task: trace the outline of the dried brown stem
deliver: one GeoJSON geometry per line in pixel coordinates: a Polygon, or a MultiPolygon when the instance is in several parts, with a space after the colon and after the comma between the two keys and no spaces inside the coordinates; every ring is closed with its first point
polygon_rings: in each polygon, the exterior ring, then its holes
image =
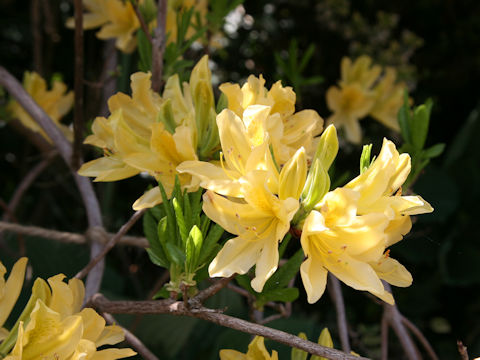
{"type": "Polygon", "coordinates": [[[467,351],[467,347],[462,343],[463,342],[459,340],[458,339],[457,344],[458,351],[460,355],[462,360],[469,360],[469,356],[467,351]]]}
{"type": "Polygon", "coordinates": [[[202,319],[210,322],[254,335],[262,336],[289,346],[298,348],[312,354],[325,357],[329,359],[356,360],[366,360],[366,358],[358,357],[330,348],[325,347],[309,341],[287,333],[223,314],[216,310],[206,308],[202,307],[198,308],[186,308],[182,301],[175,301],[170,299],[157,301],[110,301],[100,294],[95,294],[90,301],[90,304],[101,312],[131,314],[167,314],[188,316],[202,319]]]}
{"type": "Polygon", "coordinates": [[[119,230],[105,245],[101,251],[80,271],[76,275],[75,277],[81,279],[85,277],[95,265],[101,261],[105,256],[118,242],[121,238],[143,215],[147,209],[143,209],[135,212],[132,216],[119,230]]]}
{"type": "MultiPolygon", "coordinates": [[[[0,231],[7,231],[28,236],[35,236],[54,240],[66,243],[87,244],[89,241],[89,237],[81,234],[52,230],[34,226],[29,226],[0,221],[0,231]]],[[[124,235],[119,239],[118,244],[145,248],[149,246],[148,241],[143,237],[132,236],[124,235]]],[[[100,243],[104,244],[116,234],[107,233],[107,240],[100,243]]],[[[102,241],[104,237],[98,237],[91,240],[95,241],[102,241]]]]}
{"type": "Polygon", "coordinates": [[[159,93],[162,82],[163,70],[163,56],[165,48],[165,28],[166,22],[167,4],[167,0],[159,0],[158,3],[157,21],[157,25],[154,31],[154,36],[152,42],[152,89],[159,93]]]}
{"type": "Polygon", "coordinates": [[[402,315],[401,317],[402,321],[405,325],[415,336],[420,342],[426,351],[429,356],[432,360],[439,360],[439,358],[435,352],[433,348],[426,338],[418,328],[417,326],[404,316],[402,315]]]}
{"type": "MultiPolygon", "coordinates": [[[[125,335],[125,340],[141,355],[143,359],[150,360],[159,360],[137,337],[128,330],[122,327],[125,335]]],[[[118,322],[115,319],[111,314],[105,312],[101,314],[109,325],[115,325],[119,326],[118,322]]]]}
{"type": "Polygon", "coordinates": [[[346,317],[345,306],[341,289],[341,285],[340,282],[333,274],[329,273],[328,289],[336,310],[338,330],[342,348],[343,351],[349,353],[351,350],[348,333],[348,326],[346,317]]]}
{"type": "Polygon", "coordinates": [[[136,1],[132,1],[132,5],[136,14],[137,17],[140,23],[142,30],[145,34],[149,42],[153,45],[153,39],[148,28],[148,26],[145,21],[138,7],[138,0],[136,1]]]}
{"type": "Polygon", "coordinates": [[[84,66],[83,61],[84,56],[83,41],[83,9],[82,0],[74,0],[74,18],[75,22],[74,43],[75,52],[74,71],[74,95],[75,99],[74,112],[74,134],[73,153],[71,162],[74,169],[78,169],[80,166],[82,157],[81,150],[83,139],[84,128],[83,107],[84,104],[83,91],[84,66]]]}

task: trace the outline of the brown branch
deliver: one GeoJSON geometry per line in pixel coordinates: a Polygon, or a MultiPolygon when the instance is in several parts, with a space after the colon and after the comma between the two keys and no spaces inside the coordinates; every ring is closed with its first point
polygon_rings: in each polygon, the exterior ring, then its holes
{"type": "Polygon", "coordinates": [[[223,278],[217,281],[207,288],[199,292],[195,297],[190,300],[190,305],[193,306],[196,304],[201,304],[207,299],[211,297],[217,293],[219,291],[228,285],[228,283],[237,275],[235,274],[231,276],[226,278],[223,278]]]}
{"type": "Polygon", "coordinates": [[[457,340],[457,345],[458,351],[460,355],[462,360],[469,360],[469,356],[467,351],[467,347],[461,342],[463,341],[457,340]]]}
{"type": "Polygon", "coordinates": [[[401,317],[402,321],[405,325],[415,336],[420,342],[425,349],[429,356],[432,360],[439,360],[439,359],[433,348],[426,338],[418,328],[417,326],[404,316],[402,315],[401,317]]]}
{"type": "Polygon", "coordinates": [[[137,17],[140,23],[142,30],[145,34],[149,42],[153,45],[153,40],[147,25],[138,7],[138,0],[131,2],[137,17]]]}
{"type": "Polygon", "coordinates": [[[338,329],[342,348],[343,351],[349,353],[351,350],[348,333],[348,327],[345,310],[345,306],[341,289],[341,285],[339,281],[333,274],[329,273],[328,289],[336,310],[337,318],[338,329]]]}
{"type": "MultiPolygon", "coordinates": [[[[1,221],[0,222],[0,231],[7,231],[28,236],[35,236],[54,240],[66,243],[88,244],[90,238],[81,234],[52,230],[34,226],[27,226],[1,221]]],[[[134,246],[144,248],[148,247],[149,245],[148,241],[143,237],[123,235],[118,242],[119,245],[123,245],[134,246]]],[[[109,239],[116,235],[112,233],[107,233],[107,240],[105,241],[103,237],[98,237],[91,240],[95,241],[101,240],[101,244],[105,244],[109,239]]]]}
{"type": "Polygon", "coordinates": [[[166,38],[165,29],[166,22],[167,4],[167,0],[159,0],[158,4],[157,21],[157,25],[154,31],[154,36],[152,42],[152,89],[159,93],[162,82],[163,70],[163,56],[165,48],[165,36],[166,38]]]}
{"type": "MultiPolygon", "coordinates": [[[[390,325],[395,332],[404,350],[406,355],[409,360],[420,360],[421,358],[418,350],[407,331],[402,321],[402,316],[399,311],[396,305],[392,305],[385,303],[383,305],[384,309],[384,313],[390,325]]],[[[384,286],[387,291],[391,292],[391,288],[389,284],[383,281],[384,286]]]]}
{"type": "MultiPolygon", "coordinates": [[[[132,216],[119,230],[105,245],[101,251],[80,271],[76,274],[75,278],[81,279],[85,277],[96,264],[100,262],[111,249],[117,244],[120,239],[136,222],[144,213],[147,209],[143,209],[135,212],[132,216]]],[[[103,231],[103,228],[99,229],[103,231]]]]}
{"type": "Polygon", "coordinates": [[[388,360],[388,339],[389,325],[387,317],[384,313],[382,316],[381,325],[381,360],[388,360]]]}
{"type": "Polygon", "coordinates": [[[75,22],[74,43],[75,53],[74,60],[74,95],[75,99],[74,112],[74,134],[73,153],[71,162],[74,169],[78,169],[80,166],[82,157],[81,150],[83,139],[84,128],[83,107],[84,104],[83,91],[84,66],[83,61],[84,56],[83,41],[83,9],[82,0],[74,0],[74,18],[75,22]]]}
{"type": "Polygon", "coordinates": [[[188,316],[201,319],[212,322],[219,325],[237,330],[254,335],[258,335],[284,344],[288,346],[297,348],[306,351],[311,354],[325,357],[329,359],[356,360],[366,360],[366,358],[354,356],[331,348],[325,347],[282,331],[270,328],[223,314],[216,310],[205,308],[186,308],[182,301],[175,301],[170,299],[157,301],[110,301],[100,294],[95,294],[90,300],[89,305],[91,305],[101,312],[106,312],[114,314],[167,314],[188,316]]]}
{"type": "MultiPolygon", "coordinates": [[[[150,360],[159,360],[137,337],[128,330],[122,327],[125,335],[125,340],[141,355],[143,359],[150,360]]],[[[118,322],[115,319],[111,314],[105,312],[101,314],[109,325],[115,325],[119,326],[118,322]]]]}

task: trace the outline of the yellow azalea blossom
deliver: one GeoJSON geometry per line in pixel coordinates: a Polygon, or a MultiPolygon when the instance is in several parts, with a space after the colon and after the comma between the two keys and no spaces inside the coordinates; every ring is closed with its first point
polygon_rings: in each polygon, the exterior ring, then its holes
{"type": "MultiPolygon", "coordinates": [[[[126,53],[130,53],[136,48],[136,32],[139,28],[140,24],[133,7],[130,1],[114,0],[84,0],[83,5],[87,12],[83,17],[83,28],[87,30],[101,27],[100,31],[95,35],[100,39],[116,39],[116,47],[120,50],[126,53]]],[[[75,27],[74,18],[69,18],[66,24],[70,29],[75,27]]]]}
{"type": "Polygon", "coordinates": [[[272,191],[276,192],[278,188],[278,172],[272,158],[268,145],[268,136],[265,131],[265,124],[271,107],[255,105],[247,108],[243,114],[243,119],[239,117],[233,112],[225,108],[216,118],[220,141],[223,150],[220,163],[193,161],[185,161],[176,168],[179,173],[188,173],[200,180],[200,186],[223,195],[238,197],[243,197],[240,181],[241,177],[253,170],[264,170],[268,172],[267,182],[272,191]]]}
{"type": "Polygon", "coordinates": [[[397,119],[397,115],[399,110],[403,104],[404,98],[405,85],[401,83],[395,83],[396,79],[396,70],[388,66],[383,77],[373,89],[375,96],[375,103],[370,112],[370,115],[378,121],[395,131],[400,132],[399,124],[397,119]]]}
{"type": "Polygon", "coordinates": [[[264,342],[264,337],[256,336],[249,345],[247,353],[245,354],[235,350],[226,349],[220,350],[219,355],[221,360],[278,360],[278,353],[273,349],[271,356],[265,347],[264,342]]]}
{"type": "Polygon", "coordinates": [[[275,158],[277,163],[281,166],[287,162],[293,155],[300,146],[304,147],[309,157],[311,157],[315,149],[315,143],[314,138],[321,133],[323,126],[323,120],[314,110],[305,110],[295,113],[295,109],[296,95],[291,87],[283,87],[280,81],[276,82],[269,91],[265,87],[265,79],[260,75],[259,79],[251,74],[246,83],[240,88],[239,84],[223,83],[219,88],[227,98],[228,102],[228,109],[232,110],[237,116],[242,117],[243,113],[249,106],[256,105],[261,105],[270,106],[271,110],[265,125],[265,129],[270,135],[270,140],[272,144],[275,158]]]}
{"type": "MultiPolygon", "coordinates": [[[[24,73],[23,86],[26,91],[45,112],[59,128],[70,142],[73,138],[73,131],[68,127],[60,122],[63,116],[69,112],[73,105],[74,98],[73,91],[67,92],[67,87],[61,80],[53,80],[52,89],[48,91],[46,81],[40,75],[35,72],[27,72],[24,73]]],[[[47,140],[51,142],[48,136],[37,122],[32,119],[30,115],[26,112],[20,104],[13,100],[8,106],[8,110],[14,117],[18,118],[23,125],[33,131],[39,133],[47,140]]]]}
{"type": "Polygon", "coordinates": [[[309,303],[317,301],[324,292],[327,273],[331,272],[342,281],[355,289],[368,291],[389,303],[394,303],[392,295],[385,290],[380,280],[384,280],[393,285],[404,287],[411,285],[412,278],[409,272],[397,261],[391,258],[386,248],[399,241],[411,228],[410,215],[420,214],[433,211],[432,207],[419,196],[401,196],[399,190],[410,171],[410,158],[408,154],[399,154],[392,142],[385,139],[381,152],[367,170],[343,187],[329,192],[309,215],[305,221],[302,231],[301,243],[307,258],[300,268],[309,303]]]}
{"type": "MultiPolygon", "coordinates": [[[[27,258],[21,258],[15,263],[6,282],[4,277],[6,272],[6,269],[0,261],[0,330],[6,321],[17,300],[22,288],[27,262],[27,258]]],[[[2,340],[1,336],[0,340],[2,340]]]]}
{"type": "MultiPolygon", "coordinates": [[[[208,57],[204,56],[193,69],[189,83],[184,83],[182,89],[177,75],[168,78],[162,97],[151,90],[150,73],[136,73],[131,76],[132,97],[119,92],[110,98],[108,104],[112,114],[107,118],[97,117],[92,126],[93,133],[84,142],[104,149],[104,156],[84,164],[79,170],[79,175],[96,177],[94,181],[114,181],[133,176],[144,171],[162,183],[169,197],[173,188],[176,176],[178,175],[182,189],[195,192],[198,188],[199,180],[186,173],[177,173],[176,168],[181,162],[198,160],[198,154],[203,152],[207,155],[218,150],[218,137],[216,128],[213,92],[211,85],[211,73],[208,67],[208,57]],[[200,144],[197,139],[203,139],[200,144]],[[209,144],[205,144],[206,138],[209,144]]],[[[134,203],[133,208],[137,210],[154,206],[163,201],[158,186],[148,191],[134,203]]]]}
{"type": "Polygon", "coordinates": [[[328,89],[326,96],[327,106],[333,113],[326,122],[333,123],[339,128],[344,127],[347,140],[357,145],[361,142],[361,131],[359,120],[369,115],[394,131],[400,131],[397,119],[397,114],[403,102],[404,84],[396,83],[396,71],[392,68],[386,68],[383,77],[380,77],[382,69],[379,65],[372,65],[372,59],[367,56],[361,56],[354,63],[348,58],[343,58],[341,64],[341,79],[338,86],[333,86],[328,89]]]}
{"type": "MultiPolygon", "coordinates": [[[[84,0],[83,4],[86,12],[83,16],[83,28],[86,30],[102,27],[95,35],[101,40],[116,39],[116,47],[123,52],[130,53],[134,51],[137,43],[136,38],[136,32],[140,27],[140,23],[133,7],[130,1],[114,0],[84,0]]],[[[177,14],[194,6],[195,11],[200,15],[200,19],[206,22],[206,16],[208,3],[206,0],[196,1],[191,0],[185,1],[169,0],[167,4],[167,8],[165,32],[168,36],[167,43],[176,42],[177,32],[177,14]]],[[[190,25],[185,38],[187,39],[194,35],[195,31],[194,27],[190,25]]],[[[66,26],[73,29],[75,26],[74,18],[69,18],[66,23],[66,26]]],[[[156,25],[156,18],[148,24],[149,29],[153,29],[156,25]]]]}
{"type": "Polygon", "coordinates": [[[335,86],[330,87],[327,91],[326,98],[328,107],[333,113],[327,120],[327,124],[333,124],[338,128],[344,128],[347,140],[358,145],[361,141],[361,130],[359,120],[367,115],[372,108],[375,102],[374,93],[364,89],[358,84],[354,83],[348,84],[339,88],[335,86]]]}
{"type": "Polygon", "coordinates": [[[105,320],[92,309],[86,308],[80,311],[84,298],[85,290],[82,280],[72,279],[65,283],[63,274],[59,274],[48,279],[49,286],[41,279],[36,279],[32,292],[32,309],[25,308],[17,328],[11,330],[16,333],[16,341],[11,352],[6,356],[6,360],[35,360],[40,358],[55,360],[112,360],[132,356],[137,354],[130,349],[107,349],[97,350],[100,346],[113,345],[124,340],[123,330],[117,326],[105,326],[105,320]]]}
{"type": "Polygon", "coordinates": [[[208,190],[204,197],[203,210],[209,218],[220,225],[227,231],[238,236],[226,242],[209,267],[209,273],[211,277],[228,277],[235,273],[244,274],[255,264],[255,277],[251,283],[253,290],[261,292],[266,281],[277,269],[279,259],[278,245],[290,228],[290,222],[299,208],[299,202],[298,197],[302,190],[305,183],[307,164],[305,151],[302,147],[285,166],[279,176],[279,186],[278,197],[268,189],[267,179],[270,175],[264,170],[252,170],[240,179],[241,189],[243,193],[243,201],[239,199],[231,200],[208,190]]]}

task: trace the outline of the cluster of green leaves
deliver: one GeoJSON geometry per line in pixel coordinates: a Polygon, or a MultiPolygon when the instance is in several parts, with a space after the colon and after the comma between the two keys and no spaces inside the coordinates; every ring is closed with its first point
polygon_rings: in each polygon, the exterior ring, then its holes
{"type": "Polygon", "coordinates": [[[404,185],[406,189],[413,183],[431,159],[441,155],[446,145],[441,142],[425,149],[425,143],[427,138],[429,127],[431,111],[433,104],[432,100],[428,99],[425,103],[413,108],[409,106],[408,93],[404,94],[404,104],[400,109],[398,115],[398,119],[404,143],[400,149],[401,152],[409,153],[411,157],[411,171],[404,185]]]}
{"type": "Polygon", "coordinates": [[[201,190],[190,194],[182,191],[177,177],[172,195],[169,200],[161,182],[159,186],[162,195],[163,203],[151,209],[145,214],[143,222],[144,232],[150,245],[147,251],[151,261],[158,266],[168,269],[170,273],[170,283],[155,296],[161,297],[168,296],[170,292],[180,293],[185,286],[195,289],[196,283],[206,276],[205,266],[209,263],[220,249],[219,241],[224,231],[218,224],[211,224],[210,219],[202,211],[201,190]]]}
{"type": "Polygon", "coordinates": [[[300,55],[297,41],[294,39],[290,42],[287,59],[283,59],[279,52],[275,52],[274,55],[276,64],[282,78],[288,83],[292,85],[297,92],[297,97],[299,96],[301,88],[305,86],[318,84],[324,81],[323,76],[304,76],[304,72],[313,55],[315,50],[315,45],[311,43],[301,57],[300,55]]]}
{"type": "MultiPolygon", "coordinates": [[[[250,282],[251,280],[249,274],[241,275],[237,275],[236,279],[237,283],[255,297],[255,307],[258,309],[262,309],[265,304],[270,301],[291,302],[297,299],[299,295],[299,289],[294,287],[289,287],[290,281],[295,277],[299,270],[300,266],[304,259],[304,252],[300,249],[284,264],[267,280],[261,293],[256,292],[251,286],[250,282]]],[[[282,258],[292,235],[287,234],[283,240],[279,248],[279,257],[282,258]]]]}

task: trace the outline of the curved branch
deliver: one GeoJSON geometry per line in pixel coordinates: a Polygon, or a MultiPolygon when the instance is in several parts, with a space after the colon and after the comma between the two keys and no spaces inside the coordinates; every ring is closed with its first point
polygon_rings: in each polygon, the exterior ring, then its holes
{"type": "Polygon", "coordinates": [[[351,355],[335,349],[325,347],[279,330],[274,329],[220,313],[219,311],[202,307],[188,309],[182,301],[176,301],[169,299],[157,301],[110,301],[101,294],[95,294],[87,304],[92,306],[101,312],[106,312],[114,314],[166,314],[186,316],[198,318],[223,326],[254,335],[258,335],[308,352],[309,353],[335,360],[339,359],[344,360],[367,360],[367,358],[351,355]]]}

